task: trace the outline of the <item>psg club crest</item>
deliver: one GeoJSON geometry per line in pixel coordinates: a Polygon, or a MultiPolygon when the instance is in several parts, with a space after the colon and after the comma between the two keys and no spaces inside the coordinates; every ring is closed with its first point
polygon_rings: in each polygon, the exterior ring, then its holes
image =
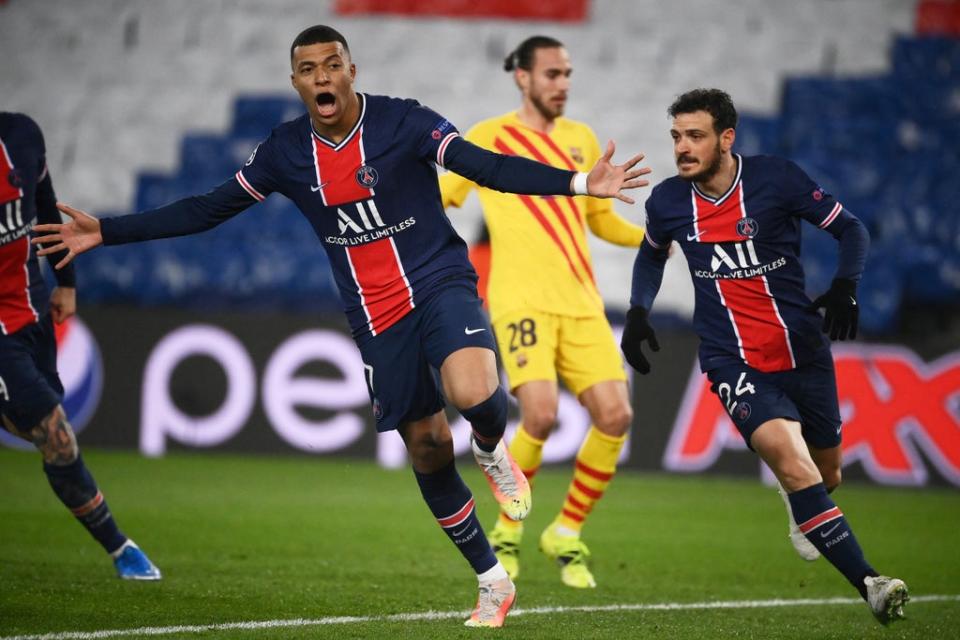
{"type": "Polygon", "coordinates": [[[356,180],[359,185],[366,188],[372,188],[378,183],[378,173],[372,166],[361,166],[356,173],[356,180]]]}
{"type": "Polygon", "coordinates": [[[15,188],[20,188],[23,182],[21,173],[18,169],[14,168],[9,171],[7,178],[10,185],[15,188]]]}
{"type": "Polygon", "coordinates": [[[756,221],[753,218],[747,217],[739,220],[737,224],[737,233],[743,237],[753,238],[757,235],[759,227],[756,221]]]}
{"type": "Polygon", "coordinates": [[[745,422],[749,418],[751,414],[751,406],[747,402],[741,401],[734,410],[734,416],[737,421],[741,423],[745,422]]]}

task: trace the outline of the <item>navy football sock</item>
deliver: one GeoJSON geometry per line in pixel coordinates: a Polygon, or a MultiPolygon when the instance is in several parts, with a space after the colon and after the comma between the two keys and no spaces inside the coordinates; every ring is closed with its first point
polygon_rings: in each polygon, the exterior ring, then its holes
{"type": "Polygon", "coordinates": [[[485,451],[492,452],[503,436],[506,427],[507,415],[507,398],[502,386],[498,385],[494,393],[484,401],[472,407],[460,410],[461,415],[469,421],[472,427],[473,437],[479,447],[485,451]]]}
{"type": "Polygon", "coordinates": [[[71,464],[61,466],[44,463],[44,471],[53,490],[61,501],[90,533],[104,548],[108,553],[117,550],[127,539],[119,530],[103,496],[79,454],[71,464]]]}
{"type": "Polygon", "coordinates": [[[471,565],[478,575],[496,566],[497,561],[477,517],[472,493],[462,480],[452,460],[448,465],[436,472],[428,474],[414,472],[424,499],[433,514],[444,531],[471,565]]]}
{"type": "Polygon", "coordinates": [[[788,495],[794,517],[801,531],[829,562],[837,568],[860,593],[866,600],[866,588],[863,582],[864,577],[877,575],[866,559],[848,523],[840,510],[828,495],[824,483],[819,483],[788,495]]]}

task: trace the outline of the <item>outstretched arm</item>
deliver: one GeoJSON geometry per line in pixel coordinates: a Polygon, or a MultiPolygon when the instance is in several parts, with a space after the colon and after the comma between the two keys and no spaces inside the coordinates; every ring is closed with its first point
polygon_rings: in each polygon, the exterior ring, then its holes
{"type": "Polygon", "coordinates": [[[650,183],[641,177],[651,172],[649,168],[637,166],[644,156],[640,153],[621,165],[613,165],[612,158],[615,148],[612,142],[608,143],[607,151],[588,174],[558,169],[526,158],[504,155],[487,151],[459,137],[453,137],[440,157],[443,166],[481,185],[503,192],[534,195],[589,195],[606,198],[613,197],[630,204],[635,202],[621,191],[645,186],[650,183]]]}
{"type": "Polygon", "coordinates": [[[44,245],[37,255],[45,255],[66,251],[66,255],[55,265],[58,270],[70,263],[75,256],[104,244],[109,245],[188,235],[207,230],[227,220],[255,203],[256,199],[240,186],[236,179],[231,178],[209,193],[180,200],[160,208],[137,214],[99,220],[82,211],[62,203],[57,203],[57,208],[72,220],[62,224],[39,224],[34,227],[35,232],[42,234],[32,240],[35,245],[44,245]]]}

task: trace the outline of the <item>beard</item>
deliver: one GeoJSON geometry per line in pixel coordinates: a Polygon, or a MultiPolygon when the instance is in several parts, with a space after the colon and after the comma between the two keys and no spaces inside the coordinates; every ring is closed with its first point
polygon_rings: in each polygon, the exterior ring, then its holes
{"type": "Polygon", "coordinates": [[[539,113],[547,120],[552,120],[563,115],[563,105],[559,106],[553,106],[543,101],[541,94],[534,94],[530,93],[530,101],[539,113]]]}
{"type": "Polygon", "coordinates": [[[690,176],[679,176],[683,179],[689,182],[696,182],[700,183],[708,181],[715,176],[720,169],[722,154],[719,141],[714,150],[713,157],[708,159],[705,167],[699,172],[690,176]]]}

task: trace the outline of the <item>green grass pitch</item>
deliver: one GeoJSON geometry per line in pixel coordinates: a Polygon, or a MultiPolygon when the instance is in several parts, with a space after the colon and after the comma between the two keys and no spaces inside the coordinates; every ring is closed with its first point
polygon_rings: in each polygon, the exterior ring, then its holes
{"type": "MultiPolygon", "coordinates": [[[[85,456],[123,530],[144,548],[165,574],[160,583],[126,583],[115,578],[108,558],[56,500],[46,483],[38,454],[4,450],[0,460],[0,637],[84,632],[88,635],[54,635],[50,638],[92,637],[89,632],[147,627],[191,627],[243,622],[309,620],[308,624],[279,627],[165,630],[160,638],[462,638],[498,636],[516,638],[960,638],[960,600],[910,602],[907,621],[881,628],[862,603],[748,608],[675,609],[613,608],[609,606],[751,600],[848,598],[857,594],[823,559],[809,564],[796,557],[786,537],[786,519],[779,496],[758,481],[620,473],[584,530],[600,587],[583,593],[562,586],[557,571],[537,550],[537,538],[560,505],[570,474],[568,467],[545,468],[538,476],[523,550],[516,611],[503,630],[474,630],[460,626],[476,597],[476,579],[423,505],[410,470],[385,471],[368,462],[188,454],[150,460],[128,453],[85,451],[85,456]],[[390,618],[395,614],[420,614],[440,611],[436,617],[390,618]]],[[[872,563],[882,572],[904,578],[914,596],[960,595],[960,492],[947,489],[907,490],[845,484],[835,495],[872,563]]],[[[486,526],[494,521],[495,504],[473,463],[460,463],[486,526]]]]}

